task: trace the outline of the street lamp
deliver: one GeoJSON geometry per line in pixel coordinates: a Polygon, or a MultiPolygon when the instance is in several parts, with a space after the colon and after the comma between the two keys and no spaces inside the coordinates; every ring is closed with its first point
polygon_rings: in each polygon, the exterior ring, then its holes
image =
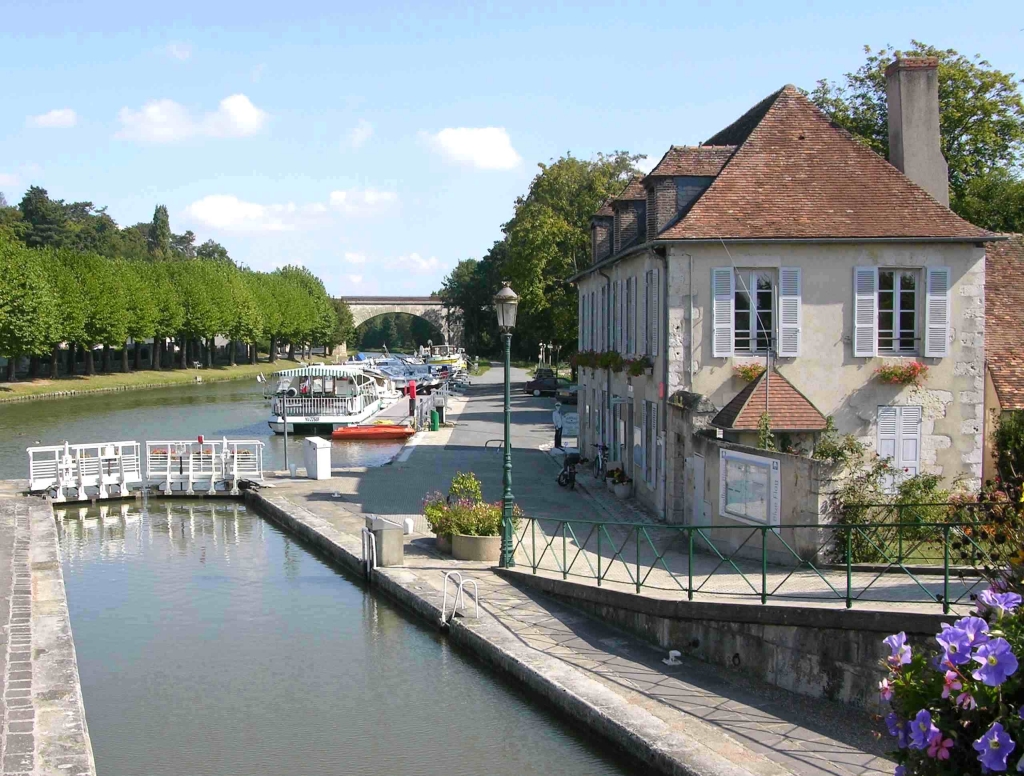
{"type": "Polygon", "coordinates": [[[499,565],[504,568],[514,567],[513,534],[513,497],[511,489],[511,472],[512,468],[511,453],[510,422],[511,411],[510,400],[510,347],[512,334],[516,321],[518,297],[505,281],[502,288],[495,296],[493,301],[497,316],[498,325],[504,344],[504,447],[501,555],[499,565]]]}
{"type": "MultiPolygon", "coordinates": [[[[554,344],[549,342],[546,347],[547,347],[548,358],[550,363],[552,359],[554,351],[554,344]]],[[[557,376],[557,364],[555,364],[555,373],[557,376]]]]}

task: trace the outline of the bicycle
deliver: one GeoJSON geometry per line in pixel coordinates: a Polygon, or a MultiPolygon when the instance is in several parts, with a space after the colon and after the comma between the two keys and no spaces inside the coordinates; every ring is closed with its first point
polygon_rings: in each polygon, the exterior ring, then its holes
{"type": "Polygon", "coordinates": [[[593,463],[593,470],[594,478],[599,481],[603,480],[606,473],[605,468],[606,464],[605,457],[609,450],[608,446],[601,444],[594,444],[593,447],[598,448],[593,463]]]}
{"type": "Polygon", "coordinates": [[[576,478],[576,466],[582,461],[578,453],[570,453],[565,455],[562,469],[558,476],[557,481],[560,486],[567,487],[574,491],[576,478]]]}

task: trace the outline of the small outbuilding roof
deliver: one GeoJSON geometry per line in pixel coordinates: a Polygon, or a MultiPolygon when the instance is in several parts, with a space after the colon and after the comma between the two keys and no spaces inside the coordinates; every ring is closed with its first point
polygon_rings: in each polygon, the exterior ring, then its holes
{"type": "Polygon", "coordinates": [[[762,414],[768,411],[772,432],[823,431],[826,427],[826,420],[823,414],[798,390],[784,377],[774,369],[770,373],[764,372],[735,396],[711,421],[711,426],[734,431],[756,431],[762,414]]]}
{"type": "Polygon", "coordinates": [[[1024,410],[1024,297],[1024,285],[1020,282],[1024,275],[1024,235],[1009,235],[1008,241],[987,244],[986,261],[985,308],[986,312],[985,333],[986,364],[998,397],[1001,410],[1024,410]]]}

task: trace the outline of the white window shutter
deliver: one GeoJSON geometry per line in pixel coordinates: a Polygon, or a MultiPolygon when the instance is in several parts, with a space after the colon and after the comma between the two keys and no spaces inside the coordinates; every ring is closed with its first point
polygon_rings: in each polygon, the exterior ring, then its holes
{"type": "Polygon", "coordinates": [[[647,446],[648,424],[648,403],[645,399],[642,403],[641,460],[641,467],[644,472],[646,478],[646,456],[647,446]]]}
{"type": "Polygon", "coordinates": [[[922,410],[920,406],[909,405],[900,407],[898,466],[902,471],[904,477],[912,477],[918,475],[920,468],[922,410]]]}
{"type": "Polygon", "coordinates": [[[854,334],[853,349],[855,357],[874,357],[877,353],[877,298],[878,276],[876,267],[856,267],[854,281],[854,334]]]}
{"type": "Polygon", "coordinates": [[[649,354],[649,318],[650,306],[649,302],[650,298],[650,271],[644,272],[643,314],[641,318],[642,324],[642,335],[641,335],[639,352],[644,355],[649,354]]]}
{"type": "MultiPolygon", "coordinates": [[[[949,268],[928,268],[927,273],[927,287],[924,353],[926,357],[944,357],[949,355],[950,318],[950,295],[951,273],[949,268]]],[[[1013,282],[1008,278],[1003,278],[1004,282],[1013,282]]]]}
{"type": "Polygon", "coordinates": [[[659,328],[659,304],[660,298],[659,269],[655,268],[652,272],[652,280],[653,278],[651,293],[652,306],[651,327],[651,344],[650,355],[655,358],[658,356],[659,328]]]}
{"type": "Polygon", "coordinates": [[[801,347],[802,309],[801,301],[802,285],[801,268],[783,267],[780,270],[779,299],[779,335],[778,356],[783,357],[795,357],[800,356],[801,347]]]}
{"type": "Polygon", "coordinates": [[[732,357],[734,348],[734,307],[735,279],[733,269],[730,267],[712,268],[713,326],[713,343],[712,354],[716,357],[732,357]]]}
{"type": "Polygon", "coordinates": [[[891,459],[894,465],[896,464],[897,450],[897,442],[899,426],[899,408],[895,406],[880,406],[878,410],[877,429],[877,440],[876,453],[880,459],[891,459]]]}

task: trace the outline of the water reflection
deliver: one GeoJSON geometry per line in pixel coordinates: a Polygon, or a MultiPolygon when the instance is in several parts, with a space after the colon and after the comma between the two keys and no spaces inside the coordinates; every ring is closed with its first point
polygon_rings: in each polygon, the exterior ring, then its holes
{"type": "Polygon", "coordinates": [[[557,765],[560,776],[623,774],[630,770],[450,648],[444,640],[339,573],[270,524],[232,501],[149,500],[85,508],[63,507],[58,514],[62,559],[88,722],[99,772],[108,776],[145,773],[149,776],[241,776],[245,774],[383,774],[427,776],[467,776],[485,771],[493,776],[547,774],[557,765]]]}

